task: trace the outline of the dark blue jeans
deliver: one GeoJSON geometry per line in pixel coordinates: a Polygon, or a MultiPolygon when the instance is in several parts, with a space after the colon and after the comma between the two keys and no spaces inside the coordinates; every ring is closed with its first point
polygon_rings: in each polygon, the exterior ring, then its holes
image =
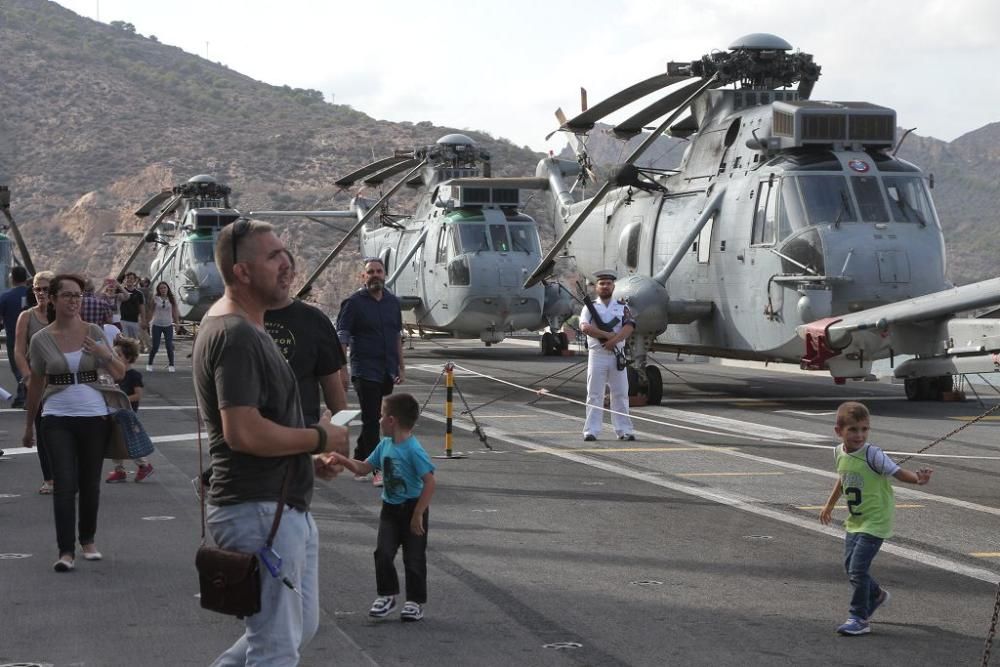
{"type": "Polygon", "coordinates": [[[399,583],[394,561],[398,549],[402,545],[406,590],[406,600],[424,604],[427,598],[426,552],[429,511],[425,510],[423,517],[424,534],[420,536],[414,535],[409,528],[417,500],[415,499],[399,504],[383,503],[380,515],[376,549],[374,553],[376,572],[377,595],[382,596],[398,595],[400,591],[399,583]]]}
{"type": "Polygon", "coordinates": [[[7,337],[6,342],[9,364],[16,383],[16,388],[14,398],[14,402],[18,405],[22,405],[26,398],[26,390],[21,373],[15,361],[15,355],[14,351],[15,341],[15,336],[13,331],[9,331],[7,337]]]}
{"type": "Polygon", "coordinates": [[[881,588],[877,582],[869,573],[872,562],[883,544],[883,539],[864,533],[853,533],[847,532],[845,536],[845,569],[849,577],[853,590],[850,609],[850,615],[866,621],[870,617],[872,606],[881,593],[881,588]]]}
{"type": "Polygon", "coordinates": [[[168,360],[168,365],[174,366],[174,348],[173,339],[174,331],[173,326],[164,326],[152,325],[152,344],[148,359],[148,365],[153,365],[154,359],[159,349],[161,336],[165,339],[165,344],[168,360]]]}
{"type": "Polygon", "coordinates": [[[80,545],[93,544],[96,533],[102,470],[105,446],[110,435],[110,421],[108,417],[77,417],[43,416],[41,422],[42,434],[49,454],[54,483],[53,498],[57,543],[60,554],[75,554],[74,522],[76,524],[77,500],[79,495],[79,521],[77,527],[80,545]]]}
{"type": "Polygon", "coordinates": [[[354,459],[364,461],[374,451],[380,439],[380,432],[381,404],[383,397],[391,394],[394,387],[393,381],[387,377],[383,382],[372,381],[356,376],[351,379],[359,399],[362,421],[362,428],[358,438],[354,454],[354,459]]]}

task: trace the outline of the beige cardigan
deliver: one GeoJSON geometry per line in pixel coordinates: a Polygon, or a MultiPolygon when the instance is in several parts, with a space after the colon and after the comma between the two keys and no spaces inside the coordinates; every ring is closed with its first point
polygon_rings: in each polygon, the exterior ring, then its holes
{"type": "MultiPolygon", "coordinates": [[[[46,376],[70,373],[70,369],[65,356],[58,346],[47,326],[32,336],[30,342],[29,358],[32,371],[46,376]]],[[[110,385],[92,382],[89,386],[101,392],[110,409],[131,409],[127,396],[116,384],[110,385]]],[[[95,357],[83,350],[78,372],[99,370],[95,357]]],[[[39,407],[52,395],[72,385],[52,385],[47,383],[39,407]]],[[[102,329],[96,325],[90,323],[87,335],[96,340],[105,341],[102,329]]]]}

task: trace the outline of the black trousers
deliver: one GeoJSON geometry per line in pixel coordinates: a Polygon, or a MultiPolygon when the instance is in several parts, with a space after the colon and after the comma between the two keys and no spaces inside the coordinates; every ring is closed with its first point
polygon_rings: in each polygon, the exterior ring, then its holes
{"type": "Polygon", "coordinates": [[[48,481],[53,479],[52,468],[49,455],[42,432],[40,410],[34,421],[36,438],[35,445],[43,476],[43,480],[48,481]]]}
{"type": "Polygon", "coordinates": [[[58,549],[60,554],[75,554],[74,522],[76,524],[77,500],[79,495],[79,521],[77,527],[80,545],[93,544],[96,533],[102,470],[105,446],[110,434],[111,425],[109,417],[76,417],[44,416],[41,421],[42,433],[49,454],[54,483],[53,500],[58,549]]]}
{"type": "Polygon", "coordinates": [[[406,600],[424,604],[427,597],[426,550],[429,521],[429,511],[425,510],[423,517],[424,534],[420,536],[414,535],[410,530],[410,524],[417,501],[413,500],[400,504],[382,503],[376,549],[374,553],[376,572],[377,595],[382,596],[398,595],[400,591],[398,578],[394,563],[395,555],[402,545],[406,590],[406,600]]]}
{"type": "Polygon", "coordinates": [[[381,402],[383,397],[391,394],[394,387],[393,381],[387,377],[381,382],[372,381],[355,376],[352,381],[359,399],[362,421],[362,429],[358,438],[354,454],[354,459],[364,461],[374,451],[380,439],[381,402]]]}

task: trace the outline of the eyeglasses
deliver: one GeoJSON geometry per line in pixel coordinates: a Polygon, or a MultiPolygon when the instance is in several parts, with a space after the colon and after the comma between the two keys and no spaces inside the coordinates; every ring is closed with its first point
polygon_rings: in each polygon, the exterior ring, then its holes
{"type": "Polygon", "coordinates": [[[233,224],[231,239],[232,237],[232,247],[233,265],[237,264],[237,248],[240,238],[247,234],[251,226],[251,220],[247,218],[241,218],[233,224]]]}
{"type": "Polygon", "coordinates": [[[50,289],[47,287],[34,287],[32,291],[37,294],[47,293],[50,289]]]}
{"type": "Polygon", "coordinates": [[[60,298],[67,300],[80,300],[83,295],[79,292],[61,292],[56,295],[60,298]]]}

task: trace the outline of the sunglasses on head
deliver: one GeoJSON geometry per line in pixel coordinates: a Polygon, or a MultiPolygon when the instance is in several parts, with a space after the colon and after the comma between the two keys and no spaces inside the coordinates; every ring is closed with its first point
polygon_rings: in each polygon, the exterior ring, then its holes
{"type": "Polygon", "coordinates": [[[232,235],[232,248],[233,264],[237,264],[237,249],[239,240],[248,233],[251,226],[251,220],[247,218],[240,218],[233,224],[232,235]]]}

